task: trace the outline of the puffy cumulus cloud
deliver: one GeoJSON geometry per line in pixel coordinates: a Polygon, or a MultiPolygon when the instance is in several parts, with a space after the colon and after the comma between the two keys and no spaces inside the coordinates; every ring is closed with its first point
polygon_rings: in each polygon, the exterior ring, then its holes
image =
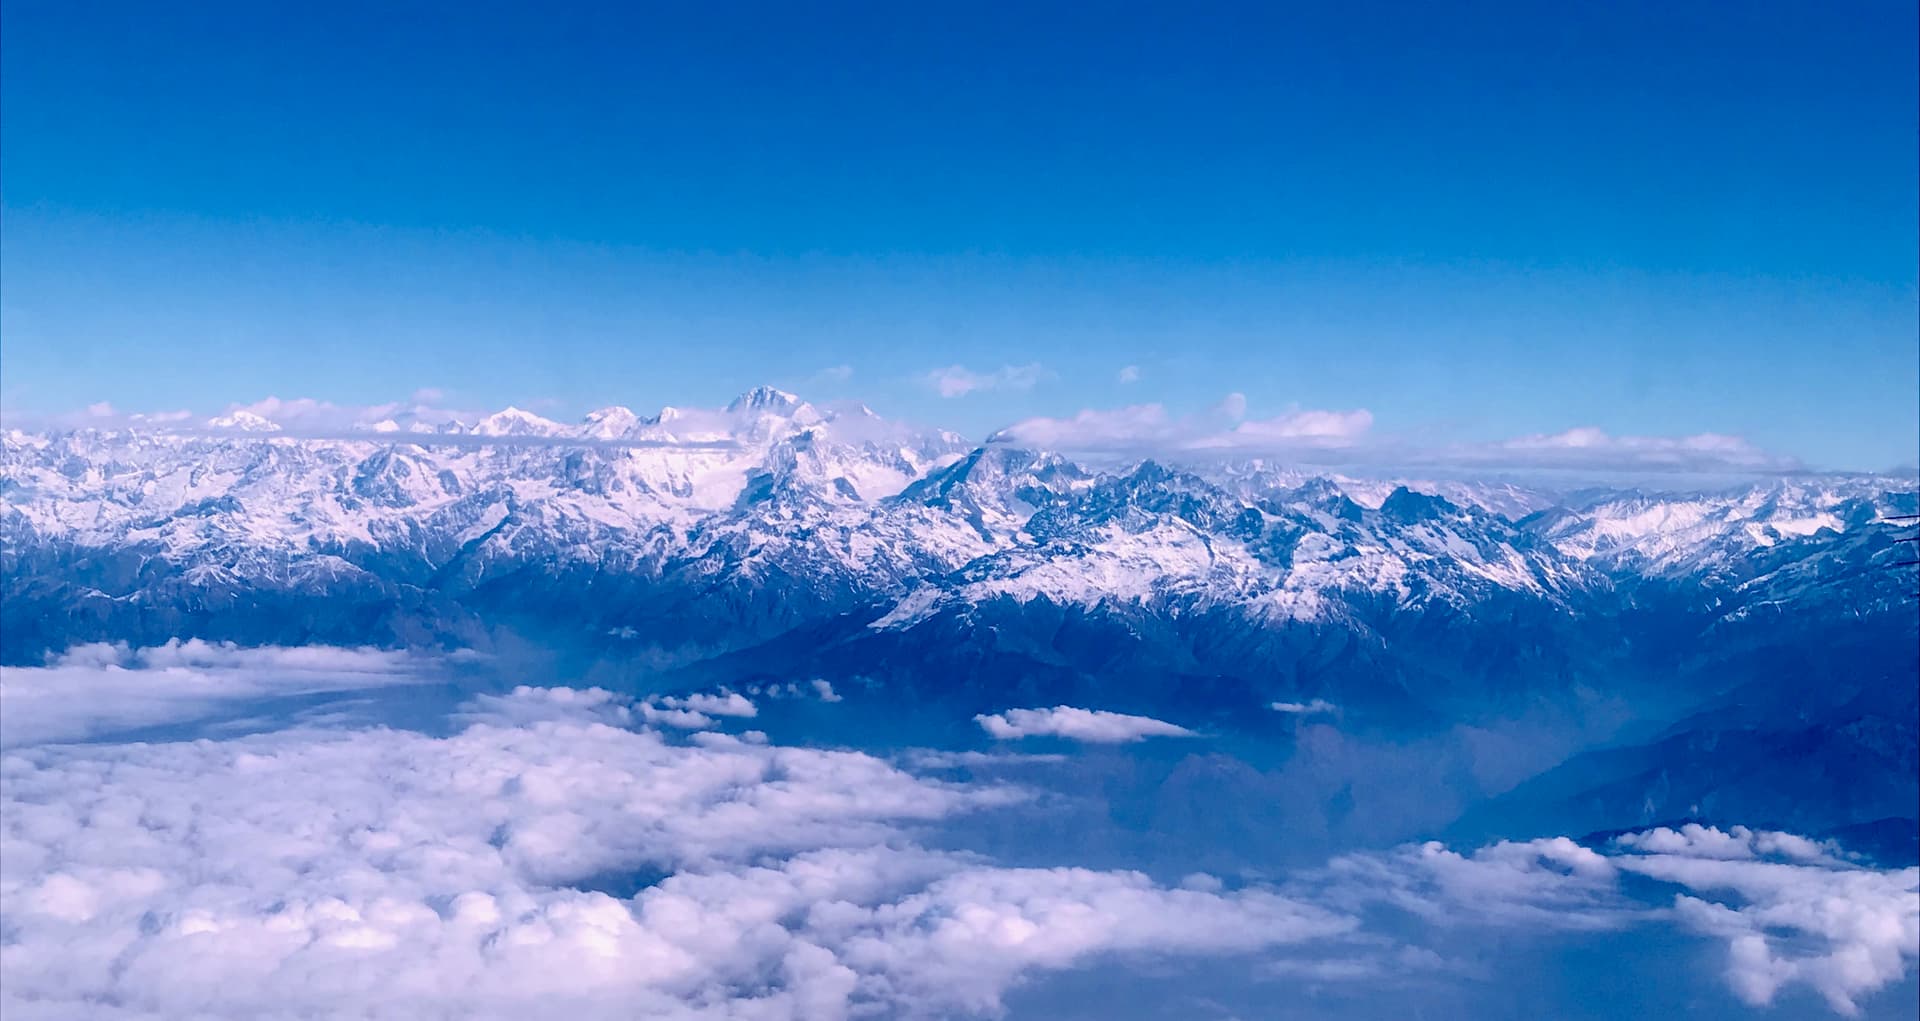
{"type": "Polygon", "coordinates": [[[1462,854],[1434,841],[1389,852],[1347,855],[1332,861],[1321,878],[1325,883],[1320,897],[1353,911],[1377,902],[1391,905],[1431,923],[1446,925],[1465,923],[1595,930],[1620,927],[1631,921],[1631,909],[1614,897],[1618,874],[1610,858],[1564,837],[1522,842],[1503,842],[1462,854]]]}
{"type": "Polygon", "coordinates": [[[224,704],[259,698],[357,690],[423,681],[436,675],[434,660],[397,651],[319,646],[293,647],[245,647],[196,639],[137,649],[121,644],[88,643],[49,657],[46,667],[0,667],[0,745],[10,748],[55,741],[77,740],[115,732],[200,718],[224,704]]]}
{"type": "Polygon", "coordinates": [[[975,716],[975,720],[992,737],[1002,740],[1041,736],[1050,736],[1091,743],[1121,743],[1137,741],[1150,737],[1194,737],[1195,732],[1174,724],[1147,717],[1064,706],[1030,709],[1012,709],[996,714],[975,716]]]}
{"type": "Polygon", "coordinates": [[[1788,833],[1692,826],[1624,835],[1598,850],[1561,838],[1501,843],[1463,854],[1433,842],[1387,854],[1348,855],[1288,890],[1300,898],[1352,913],[1384,903],[1439,927],[1484,926],[1529,931],[1620,929],[1636,925],[1677,923],[1725,943],[1724,980],[1738,999],[1753,1006],[1768,1006],[1787,985],[1802,984],[1820,995],[1840,1015],[1855,1016],[1860,998],[1902,980],[1920,954],[1920,868],[1879,870],[1848,862],[1832,847],[1788,833]]]}
{"type": "MultiPolygon", "coordinates": [[[[745,695],[723,688],[717,692],[699,692],[683,695],[649,695],[639,699],[601,689],[541,688],[520,685],[507,696],[481,695],[460,708],[455,717],[466,723],[493,722],[512,725],[547,720],[593,721],[619,726],[641,723],[684,730],[702,730],[718,726],[722,719],[746,720],[758,716],[758,706],[745,695]]],[[[839,701],[828,683],[821,681],[804,690],[796,683],[749,686],[753,693],[771,698],[799,698],[810,692],[823,701],[839,701]]]]}
{"type": "Polygon", "coordinates": [[[961,853],[927,850],[907,841],[912,827],[1020,798],[1006,787],[929,780],[860,753],[784,748],[707,733],[691,744],[587,719],[614,701],[604,693],[517,690],[476,709],[490,718],[444,738],[391,730],[285,732],[222,742],[44,747],[0,758],[0,902],[8,919],[7,952],[0,960],[0,1011],[10,1018],[86,1016],[303,1017],[529,1016],[817,1019],[994,1010],[1006,989],[1030,975],[1110,954],[1243,953],[1353,933],[1354,918],[1265,889],[1158,885],[1133,871],[998,868],[961,853]]]}
{"type": "Polygon", "coordinates": [[[1372,425],[1372,414],[1363,409],[1344,411],[1294,409],[1266,419],[1246,419],[1246,397],[1233,393],[1208,415],[1173,416],[1157,402],[1109,410],[1087,409],[1065,418],[1038,417],[1021,420],[992,435],[988,442],[1009,443],[1075,452],[1139,455],[1250,453],[1278,453],[1351,447],[1365,437],[1372,425]]]}
{"type": "Polygon", "coordinates": [[[958,398],[977,391],[1004,389],[1009,390],[1027,390],[1052,377],[1052,373],[1038,362],[1022,365],[1007,365],[990,372],[978,372],[957,364],[926,372],[920,381],[944,398],[958,398]]]}
{"type": "Polygon", "coordinates": [[[1736,825],[1726,830],[1689,822],[1677,828],[1659,827],[1645,831],[1620,835],[1612,842],[1623,849],[1701,858],[1750,859],[1772,856],[1813,863],[1842,864],[1840,847],[1830,842],[1817,842],[1797,835],[1775,831],[1756,830],[1736,825]]]}
{"type": "MultiPolygon", "coordinates": [[[[1789,834],[1769,834],[1772,844],[1785,861],[1671,853],[1620,857],[1621,869],[1678,886],[1673,912],[1684,925],[1726,943],[1725,980],[1741,1000],[1757,1007],[1771,1004],[1782,987],[1802,983],[1821,995],[1834,1011],[1845,1016],[1859,1015],[1858,998],[1902,979],[1920,953],[1920,867],[1889,872],[1846,866],[1822,855],[1811,864],[1805,855],[1811,842],[1789,834]]],[[[1755,854],[1767,855],[1755,841],[1755,854]]]]}
{"type": "Polygon", "coordinates": [[[682,696],[653,695],[636,706],[644,721],[684,729],[704,729],[718,725],[716,717],[749,718],[756,716],[759,710],[753,702],[740,694],[722,689],[720,693],[698,693],[682,696]]]}
{"type": "Polygon", "coordinates": [[[1140,381],[1142,377],[1142,369],[1137,365],[1126,365],[1117,372],[1117,381],[1121,384],[1132,384],[1140,381]]]}
{"type": "Polygon", "coordinates": [[[718,716],[750,718],[757,715],[757,707],[749,700],[740,694],[728,691],[723,691],[717,694],[697,693],[681,697],[663,696],[657,699],[658,703],[669,708],[688,710],[718,716]]]}
{"type": "Polygon", "coordinates": [[[1218,891],[1159,887],[1142,874],[1070,868],[1036,869],[974,868],[941,878],[923,891],[871,909],[829,909],[816,912],[819,928],[844,932],[845,960],[857,969],[882,975],[890,994],[910,1003],[948,1003],[979,1014],[998,1010],[1001,992],[1029,970],[1067,968],[1096,954],[1122,952],[1246,953],[1282,945],[1340,938],[1359,928],[1356,919],[1257,888],[1224,895],[1218,891]]]}

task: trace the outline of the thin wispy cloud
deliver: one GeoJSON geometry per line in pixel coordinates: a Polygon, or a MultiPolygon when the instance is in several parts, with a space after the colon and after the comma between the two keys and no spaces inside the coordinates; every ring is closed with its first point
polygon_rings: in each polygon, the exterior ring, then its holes
{"type": "Polygon", "coordinates": [[[1036,417],[1019,421],[994,434],[988,442],[1028,445],[1064,451],[1150,455],[1157,453],[1202,452],[1276,452],[1296,448],[1342,448],[1354,446],[1368,435],[1374,419],[1364,408],[1350,411],[1290,410],[1268,418],[1248,419],[1244,395],[1230,394],[1210,414],[1174,416],[1161,404],[1149,403],[1108,410],[1088,408],[1068,418],[1036,417]]]}
{"type": "Polygon", "coordinates": [[[1548,435],[1529,435],[1486,446],[1456,448],[1466,460],[1510,461],[1572,467],[1611,466],[1695,468],[1705,466],[1783,470],[1799,467],[1796,461],[1763,450],[1741,437],[1709,432],[1681,437],[1617,436],[1595,427],[1582,427],[1548,435]]]}
{"type": "Polygon", "coordinates": [[[1286,701],[1271,702],[1270,708],[1274,711],[1286,714],[1301,716],[1312,716],[1333,714],[1338,712],[1338,706],[1323,699],[1315,699],[1306,702],[1286,701]]]}
{"type": "Polygon", "coordinates": [[[1157,402],[1107,409],[1089,408],[1065,417],[1038,416],[1021,420],[992,434],[987,442],[1032,447],[1065,453],[1178,459],[1214,456],[1257,456],[1360,467],[1481,469],[1489,471],[1538,470],[1688,472],[1790,472],[1802,468],[1795,459],[1768,451],[1740,437],[1715,432],[1677,437],[1617,435],[1592,427],[1478,443],[1422,443],[1416,438],[1380,435],[1369,409],[1289,409],[1277,415],[1250,418],[1247,398],[1238,392],[1227,395],[1202,414],[1176,415],[1157,402]]]}
{"type": "Polygon", "coordinates": [[[1021,365],[1007,365],[989,372],[978,372],[957,364],[930,371],[921,377],[921,382],[943,398],[956,398],[980,391],[999,390],[1029,390],[1052,376],[1052,372],[1037,362],[1021,365]]]}

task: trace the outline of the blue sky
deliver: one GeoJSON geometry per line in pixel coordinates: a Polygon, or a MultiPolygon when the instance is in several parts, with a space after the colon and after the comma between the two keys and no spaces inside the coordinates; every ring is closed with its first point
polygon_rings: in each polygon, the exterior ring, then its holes
{"type": "Polygon", "coordinates": [[[1093,17],[1077,5],[734,6],[723,12],[608,5],[132,5],[16,1],[5,6],[0,89],[0,353],[8,411],[57,412],[104,400],[122,408],[206,410],[273,394],[372,404],[431,386],[464,406],[534,405],[560,418],[603,404],[711,404],[762,381],[980,434],[1021,417],[1153,401],[1187,412],[1244,392],[1250,413],[1366,408],[1383,434],[1473,442],[1591,425],[1628,436],[1728,432],[1823,467],[1882,468],[1916,459],[1916,18],[1912,4],[1601,5],[1576,11],[1530,4],[1407,5],[1122,6],[1093,17]],[[956,364],[1000,385],[942,398],[927,374],[956,364]]]}

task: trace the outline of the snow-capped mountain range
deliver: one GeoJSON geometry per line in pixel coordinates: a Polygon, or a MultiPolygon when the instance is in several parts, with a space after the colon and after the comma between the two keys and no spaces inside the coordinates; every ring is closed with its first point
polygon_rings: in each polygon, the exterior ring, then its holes
{"type": "Polygon", "coordinates": [[[719,410],[597,411],[571,426],[513,409],[468,422],[386,419],[341,436],[288,428],[259,413],[225,415],[188,432],[161,428],[0,433],[0,663],[29,664],[82,642],[158,645],[171,639],[475,649],[504,665],[537,649],[534,670],[615,688],[688,691],[814,679],[850,696],[835,716],[897,732],[922,713],[935,741],[979,714],[1021,705],[1083,705],[1168,718],[1285,749],[1297,719],[1271,705],[1325,706],[1316,721],[1393,740],[1501,719],[1546,718],[1566,754],[1639,729],[1644,740],[1574,759],[1515,794],[1514,810],[1573,824],[1638,825],[1736,803],[1752,818],[1828,804],[1807,826],[1867,824],[1911,805],[1916,621],[1910,552],[1915,481],[1877,476],[1779,476],[1699,492],[1326,475],[1261,461],[1086,463],[1058,453],[905,428],[860,407],[823,408],[764,387],[719,410]],[[1794,790],[1830,780],[1858,793],[1844,804],[1794,790]],[[1813,771],[1776,776],[1783,752],[1813,771]]]}
{"type": "MultiPolygon", "coordinates": [[[[509,590],[550,591],[541,579],[574,578],[619,601],[552,609],[561,618],[710,648],[770,636],[822,615],[863,614],[870,629],[907,629],[938,614],[1000,600],[1086,608],[1130,606],[1163,613],[1226,608],[1252,622],[1341,622],[1360,629],[1380,613],[1442,607],[1458,612],[1512,597],[1575,614],[1650,580],[1710,586],[1728,614],[1754,599],[1779,600],[1783,576],[1823,585],[1835,571],[1860,578],[1859,596],[1880,607],[1900,591],[1893,573],[1859,570],[1892,557],[1898,515],[1915,509],[1913,482],[1879,477],[1780,478],[1717,493],[1555,492],[1512,485],[1317,476],[1258,463],[1169,466],[1151,461],[1097,470],[1045,451],[969,444],[954,433],[917,431],[883,421],[863,407],[823,410],[780,390],[759,387],[719,411],[600,409],[570,427],[512,407],[471,423],[377,422],[359,436],[293,436],[261,415],[236,411],[193,431],[6,432],[0,455],[6,583],[13,606],[56,607],[88,638],[87,622],[245,607],[252,600],[318,593],[394,603],[514,601],[509,590]],[[679,609],[718,597],[735,608],[681,634],[679,609]]],[[[25,642],[10,628],[8,658],[37,657],[59,637],[32,626],[25,642]]]]}

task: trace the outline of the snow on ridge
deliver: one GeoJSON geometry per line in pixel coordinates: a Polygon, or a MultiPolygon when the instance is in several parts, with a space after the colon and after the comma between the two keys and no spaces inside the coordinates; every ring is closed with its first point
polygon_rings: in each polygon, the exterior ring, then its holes
{"type": "Polygon", "coordinates": [[[1705,494],[1588,493],[1562,497],[1500,483],[1394,483],[1301,473],[1263,462],[1192,472],[1143,463],[1104,473],[1038,450],[968,447],[953,433],[917,432],[857,407],[816,407],[771,388],[746,393],[725,411],[668,409],[648,418],[614,405],[568,426],[513,408],[466,426],[436,425],[398,412],[349,437],[82,431],[36,434],[10,430],[0,446],[0,526],[10,538],[43,538],[159,556],[212,583],[293,585],[302,577],[367,572],[350,548],[418,558],[436,569],[459,553],[481,565],[502,557],[585,563],[763,576],[772,567],[823,585],[872,594],[878,630],[908,628],[952,606],[1004,599],[1083,605],[1235,606],[1258,618],[1325,620],[1355,599],[1396,607],[1422,602],[1464,607],[1498,591],[1550,600],[1602,583],[1605,572],[1692,570],[1792,542],[1809,542],[1912,507],[1913,496],[1887,480],[1812,479],[1705,494]],[[450,442],[413,442],[421,427],[450,442]],[[1519,521],[1550,496],[1559,503],[1519,521]]]}

